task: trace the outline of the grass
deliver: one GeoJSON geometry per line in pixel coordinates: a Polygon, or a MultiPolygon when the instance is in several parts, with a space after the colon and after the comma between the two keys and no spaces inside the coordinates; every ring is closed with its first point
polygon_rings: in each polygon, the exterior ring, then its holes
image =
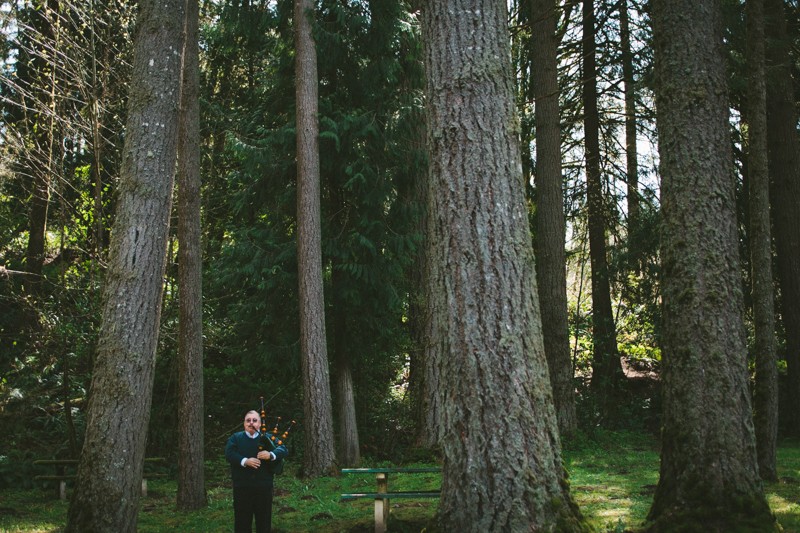
{"type": "Polygon", "coordinates": [[[570,443],[564,453],[567,469],[570,474],[571,492],[585,516],[597,531],[624,531],[626,527],[633,527],[645,521],[658,479],[659,456],[653,439],[647,435],[632,433],[600,433],[591,440],[585,439],[570,443]]]}
{"type": "MultiPolygon", "coordinates": [[[[636,528],[644,522],[658,479],[658,455],[654,440],[648,436],[634,433],[603,433],[592,438],[571,442],[564,453],[573,495],[590,523],[600,532],[620,532],[636,528]]],[[[340,501],[341,492],[374,491],[374,478],[369,475],[349,475],[308,480],[298,479],[287,467],[287,473],[277,477],[273,524],[275,532],[356,533],[373,531],[372,502],[368,500],[340,501]]],[[[232,504],[226,467],[221,460],[207,464],[209,505],[201,511],[187,513],[175,512],[176,482],[160,479],[149,480],[149,496],[141,500],[138,532],[143,533],[225,532],[232,530],[232,504]]],[[[64,526],[68,503],[59,501],[53,487],[0,491],[0,533],[57,533],[64,526]]],[[[800,442],[783,442],[778,452],[779,482],[764,485],[770,505],[786,533],[800,533],[800,442]]],[[[419,532],[435,517],[438,499],[392,502],[390,531],[419,532]]],[[[390,490],[429,490],[439,488],[439,474],[417,474],[412,476],[396,475],[390,478],[390,490]]],[[[418,464],[405,466],[431,466],[418,464]]]]}
{"type": "MultiPolygon", "coordinates": [[[[634,529],[645,521],[658,480],[659,457],[654,441],[648,436],[632,433],[605,433],[591,440],[571,444],[564,452],[570,477],[571,492],[589,521],[598,531],[622,532],[630,528],[634,529]]],[[[786,533],[800,533],[800,442],[783,441],[778,450],[778,482],[765,483],[764,487],[770,507],[786,533]]]]}

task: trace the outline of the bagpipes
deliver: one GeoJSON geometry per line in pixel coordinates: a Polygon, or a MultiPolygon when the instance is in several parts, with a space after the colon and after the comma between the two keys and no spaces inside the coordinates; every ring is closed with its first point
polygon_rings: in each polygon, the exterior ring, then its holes
{"type": "Polygon", "coordinates": [[[279,446],[283,445],[286,441],[292,428],[296,423],[294,419],[281,433],[279,430],[279,425],[282,417],[278,416],[275,425],[271,431],[267,431],[266,418],[266,413],[264,405],[264,399],[262,395],[261,400],[261,434],[259,446],[259,450],[273,451],[279,446]]]}

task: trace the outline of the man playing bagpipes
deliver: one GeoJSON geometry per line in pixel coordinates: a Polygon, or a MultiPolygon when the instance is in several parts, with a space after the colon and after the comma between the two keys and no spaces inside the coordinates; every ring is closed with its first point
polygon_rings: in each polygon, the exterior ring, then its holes
{"type": "Polygon", "coordinates": [[[235,433],[228,439],[225,450],[225,456],[231,467],[235,529],[235,533],[251,533],[254,518],[257,533],[270,533],[271,523],[273,492],[273,479],[275,474],[283,471],[283,459],[289,454],[284,442],[289,430],[284,431],[282,435],[278,436],[277,423],[271,435],[267,430],[264,421],[265,415],[262,397],[262,407],[261,416],[255,409],[247,412],[244,419],[244,430],[235,433]]]}

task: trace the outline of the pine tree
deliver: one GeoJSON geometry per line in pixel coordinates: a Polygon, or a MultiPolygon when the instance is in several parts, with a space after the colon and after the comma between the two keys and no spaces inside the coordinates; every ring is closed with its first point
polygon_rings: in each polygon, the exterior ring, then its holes
{"type": "Polygon", "coordinates": [[[199,9],[198,0],[188,0],[186,16],[186,40],[184,50],[183,79],[178,151],[178,278],[179,288],[178,417],[178,438],[180,453],[178,457],[178,480],[177,507],[181,510],[195,510],[207,506],[204,470],[204,424],[202,290],[202,257],[200,203],[200,170],[199,75],[199,50],[198,37],[199,9]]]}
{"type": "Polygon", "coordinates": [[[455,1],[430,0],[424,3],[423,33],[426,60],[430,165],[428,203],[429,255],[428,308],[433,324],[427,355],[439,372],[440,444],[445,457],[439,515],[443,531],[580,531],[586,529],[565,483],[557,425],[543,342],[517,134],[505,2],[455,1]],[[482,452],[492,448],[491,456],[482,452]]]}
{"type": "Polygon", "coordinates": [[[103,301],[103,319],[93,372],[85,438],[78,471],[76,489],[70,504],[66,531],[108,533],[135,532],[153,384],[173,183],[177,152],[178,109],[180,104],[184,13],[184,0],[169,0],[160,2],[144,1],[140,3],[122,173],[103,301]]]}
{"type": "Polygon", "coordinates": [[[588,209],[588,225],[591,267],[592,329],[593,350],[592,359],[592,387],[598,396],[602,416],[608,418],[613,411],[623,375],[617,345],[616,328],[611,301],[611,283],[606,244],[607,234],[603,192],[603,177],[601,172],[600,133],[600,117],[598,105],[596,50],[596,21],[593,0],[583,0],[583,92],[586,174],[586,201],[588,209]]]}
{"type": "Polygon", "coordinates": [[[295,30],[295,54],[297,114],[297,181],[298,253],[301,357],[304,391],[305,439],[304,474],[313,477],[329,473],[335,462],[332,411],[329,376],[322,276],[321,224],[320,215],[319,129],[317,116],[318,102],[316,51],[311,29],[314,3],[309,0],[295,0],[294,18],[295,30]]]}
{"type": "Polygon", "coordinates": [[[720,3],[713,1],[657,1],[653,2],[653,22],[656,59],[656,87],[664,228],[662,253],[664,322],[662,379],[664,411],[660,477],[650,512],[650,531],[672,531],[695,528],[701,523],[706,531],[767,531],[778,530],[766,500],[758,473],[747,373],[740,258],[738,253],[734,185],[730,177],[732,161],[728,128],[728,105],[720,3]]]}
{"type": "Polygon", "coordinates": [[[766,34],[771,37],[767,42],[767,106],[769,161],[769,171],[772,184],[771,199],[775,220],[774,226],[777,257],[777,271],[780,288],[781,317],[786,334],[785,358],[787,367],[786,394],[790,408],[784,411],[787,416],[786,426],[792,434],[800,435],[800,410],[793,407],[800,405],[800,145],[796,126],[798,117],[791,73],[790,39],[787,30],[786,6],[782,0],[765,0],[766,34]]]}
{"type": "Polygon", "coordinates": [[[777,481],[776,455],[778,426],[778,376],[776,356],[774,290],[772,271],[772,238],[769,201],[769,186],[765,66],[765,46],[763,0],[748,0],[746,4],[748,84],[745,117],[748,125],[747,148],[748,160],[749,224],[749,238],[752,273],[751,277],[754,321],[755,325],[755,352],[756,364],[754,410],[754,419],[759,471],[762,480],[777,481]]]}
{"type": "Polygon", "coordinates": [[[572,362],[570,358],[566,285],[565,222],[561,157],[561,136],[557,60],[557,14],[556,3],[548,0],[531,0],[531,75],[535,103],[536,147],[537,153],[535,179],[537,189],[536,234],[537,280],[542,311],[544,343],[553,390],[554,404],[562,437],[577,430],[572,362]]]}

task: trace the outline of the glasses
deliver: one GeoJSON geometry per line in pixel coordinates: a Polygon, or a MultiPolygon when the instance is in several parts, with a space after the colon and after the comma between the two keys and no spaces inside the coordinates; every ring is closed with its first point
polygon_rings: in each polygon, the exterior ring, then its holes
{"type": "Polygon", "coordinates": [[[259,419],[257,418],[249,418],[244,420],[246,421],[244,422],[259,422],[259,419]]]}

